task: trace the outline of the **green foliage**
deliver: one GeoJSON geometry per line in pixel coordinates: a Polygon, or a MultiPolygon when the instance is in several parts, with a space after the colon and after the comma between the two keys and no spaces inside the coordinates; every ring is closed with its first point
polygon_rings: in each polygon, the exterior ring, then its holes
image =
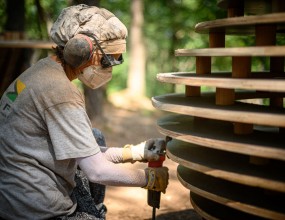
{"type": "MultiPolygon", "coordinates": [[[[170,92],[183,90],[184,87],[161,83],[156,80],[156,74],[166,72],[186,72],[195,71],[195,58],[191,57],[175,57],[174,53],[176,49],[185,48],[191,49],[196,48],[208,48],[208,34],[197,34],[194,29],[197,23],[226,17],[226,11],[219,9],[216,4],[217,0],[144,0],[144,24],[143,28],[144,38],[144,42],[147,49],[146,78],[146,92],[149,97],[170,92]]],[[[35,0],[26,0],[26,34],[29,39],[48,39],[48,31],[50,23],[54,22],[62,9],[67,6],[67,0],[40,0],[44,15],[49,25],[40,22],[38,9],[35,4],[35,0]]],[[[130,29],[131,21],[131,13],[130,8],[131,4],[131,0],[105,0],[100,2],[100,6],[111,11],[130,29]]],[[[129,53],[124,54],[125,63],[122,65],[113,68],[113,79],[108,85],[108,93],[120,90],[126,88],[129,63],[129,53]]],[[[254,45],[255,41],[253,36],[226,36],[226,47],[233,47],[249,45],[254,45]]],[[[231,71],[231,58],[227,57],[212,58],[212,71],[231,71]]],[[[255,71],[265,70],[269,68],[269,62],[267,58],[254,58],[252,61],[252,69],[255,71]]],[[[2,33],[6,17],[5,12],[5,0],[0,0],[0,30],[2,33]]],[[[284,35],[277,37],[277,44],[285,45],[285,38],[284,35]]]]}
{"type": "MultiPolygon", "coordinates": [[[[174,55],[175,50],[181,48],[199,48],[207,46],[207,36],[195,33],[194,28],[198,22],[214,19],[219,16],[225,16],[225,13],[218,9],[216,5],[216,0],[190,0],[186,1],[178,0],[158,0],[154,1],[150,0],[144,0],[144,42],[147,49],[146,78],[146,95],[150,97],[156,95],[174,91],[174,85],[161,83],[156,80],[156,74],[162,72],[185,71],[195,71],[195,60],[190,58],[176,58],[174,55]]],[[[129,29],[131,20],[130,7],[131,1],[115,0],[106,0],[101,2],[101,7],[104,7],[111,11],[122,20],[129,29]]],[[[124,65],[123,73],[119,73],[120,68],[114,69],[114,74],[113,79],[108,86],[108,90],[112,92],[125,87],[127,78],[126,76],[128,64],[127,59],[124,65]]]]}
{"type": "MultiPolygon", "coordinates": [[[[124,60],[124,63],[118,66],[113,67],[112,78],[112,80],[108,83],[107,88],[107,94],[125,89],[127,85],[128,69],[129,59],[129,55],[127,51],[123,56],[124,60]]],[[[131,22],[131,18],[130,9],[131,0],[106,0],[104,1],[100,1],[100,7],[105,8],[107,9],[113,13],[125,24],[128,29],[130,29],[131,22]]]]}
{"type": "Polygon", "coordinates": [[[221,15],[223,13],[216,7],[216,1],[206,0],[195,0],[181,1],[183,0],[165,1],[163,0],[157,1],[146,0],[145,3],[145,28],[144,32],[146,37],[146,46],[148,50],[147,63],[147,95],[151,96],[175,91],[174,85],[162,85],[156,81],[156,74],[162,72],[191,71],[195,70],[195,58],[175,57],[174,53],[176,49],[185,48],[198,48],[207,47],[208,41],[208,36],[195,33],[194,29],[196,24],[202,21],[215,19],[217,14],[221,15]]]}
{"type": "MultiPolygon", "coordinates": [[[[194,32],[194,28],[197,23],[202,21],[215,19],[216,17],[225,16],[225,13],[218,9],[215,0],[190,0],[186,1],[178,0],[169,0],[171,1],[159,0],[154,1],[148,0],[144,0],[144,42],[147,49],[146,78],[146,95],[150,97],[156,95],[175,91],[174,85],[161,83],[156,80],[156,74],[162,72],[185,71],[195,71],[195,60],[190,58],[176,58],[174,55],[175,50],[181,48],[199,48],[207,46],[207,35],[199,35],[194,32]]],[[[111,11],[123,21],[129,29],[131,20],[130,7],[131,1],[114,0],[101,1],[101,7],[105,7],[111,11]]],[[[125,88],[127,79],[123,71],[123,75],[115,73],[112,82],[108,85],[109,91],[115,91],[119,88],[125,88]],[[116,83],[121,82],[120,85],[116,83]]],[[[128,63],[126,62],[124,67],[126,72],[128,63]]]]}
{"type": "Polygon", "coordinates": [[[127,80],[128,74],[128,67],[129,59],[128,53],[126,53],[123,55],[124,61],[124,63],[120,65],[116,66],[113,67],[112,76],[112,80],[108,83],[108,87],[107,94],[125,89],[126,87],[127,80]]]}
{"type": "Polygon", "coordinates": [[[25,0],[26,6],[26,32],[27,38],[32,39],[47,39],[49,38],[48,34],[49,30],[47,26],[47,22],[49,25],[49,23],[54,22],[60,13],[62,9],[66,7],[67,5],[66,1],[62,0],[52,0],[46,1],[40,0],[40,4],[42,8],[43,15],[43,19],[45,19],[45,22],[41,21],[39,10],[35,3],[35,0],[25,0]]]}
{"type": "MultiPolygon", "coordinates": [[[[48,39],[48,35],[47,24],[42,22],[39,15],[39,11],[35,3],[35,0],[25,0],[25,21],[26,25],[25,26],[26,38],[31,39],[48,39]]],[[[67,1],[65,0],[42,0],[38,1],[40,2],[42,8],[43,14],[46,20],[46,22],[53,22],[57,17],[62,9],[67,6],[67,1]]],[[[0,32],[4,32],[4,27],[6,20],[6,1],[10,1],[8,0],[0,0],[0,32]]]]}
{"type": "Polygon", "coordinates": [[[0,33],[3,33],[4,29],[4,26],[7,18],[5,17],[7,17],[6,14],[6,2],[4,0],[0,0],[0,33]]]}

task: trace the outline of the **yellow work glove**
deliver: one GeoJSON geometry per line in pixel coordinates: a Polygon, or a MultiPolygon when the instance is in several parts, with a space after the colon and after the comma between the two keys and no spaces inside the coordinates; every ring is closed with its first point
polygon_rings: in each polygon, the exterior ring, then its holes
{"type": "Polygon", "coordinates": [[[134,162],[138,161],[143,162],[155,161],[159,160],[159,158],[161,154],[165,154],[166,147],[166,143],[163,138],[158,138],[156,139],[150,139],[137,145],[125,145],[123,149],[123,162],[134,162]]]}
{"type": "Polygon", "coordinates": [[[150,190],[152,190],[165,193],[168,183],[169,178],[168,169],[169,168],[165,167],[153,168],[149,167],[145,169],[145,170],[147,181],[148,181],[146,186],[142,188],[144,188],[150,190]]]}

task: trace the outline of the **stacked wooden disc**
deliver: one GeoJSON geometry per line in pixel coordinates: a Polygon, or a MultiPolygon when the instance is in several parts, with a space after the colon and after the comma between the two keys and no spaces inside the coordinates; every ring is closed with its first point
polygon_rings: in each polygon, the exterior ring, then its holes
{"type": "Polygon", "coordinates": [[[205,219],[285,219],[285,112],[283,100],[285,93],[285,81],[284,66],[285,46],[276,44],[276,39],[285,32],[285,5],[283,0],[222,0],[217,3],[228,11],[228,18],[198,23],[195,28],[196,32],[209,35],[209,48],[197,49],[179,49],[174,52],[176,56],[188,56],[196,58],[196,72],[161,73],[156,76],[158,80],[165,83],[184,84],[186,89],[184,94],[168,94],[152,98],[153,105],[158,109],[172,113],[158,120],[158,128],[161,133],[174,139],[167,144],[167,153],[170,159],[178,163],[177,175],[182,185],[190,190],[190,200],[195,210],[205,219]],[[227,35],[255,36],[255,45],[248,47],[225,47],[227,35]],[[212,57],[232,57],[232,70],[228,72],[211,72],[212,57]],[[251,69],[253,57],[269,57],[270,69],[254,73],[251,69]],[[214,87],[214,92],[202,92],[201,86],[214,87]],[[269,100],[265,105],[264,99],[269,100]]]}

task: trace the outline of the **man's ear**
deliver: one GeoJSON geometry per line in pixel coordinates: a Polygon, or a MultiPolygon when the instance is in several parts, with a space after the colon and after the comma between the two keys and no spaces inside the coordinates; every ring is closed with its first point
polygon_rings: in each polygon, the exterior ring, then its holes
{"type": "Polygon", "coordinates": [[[65,62],[73,68],[78,68],[81,66],[85,64],[91,59],[93,51],[93,44],[91,40],[88,36],[82,34],[78,34],[69,40],[66,44],[64,48],[63,55],[65,62]]]}

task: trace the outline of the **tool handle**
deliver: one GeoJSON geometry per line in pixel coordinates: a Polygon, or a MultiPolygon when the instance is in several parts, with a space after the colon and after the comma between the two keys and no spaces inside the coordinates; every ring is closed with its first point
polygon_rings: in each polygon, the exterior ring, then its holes
{"type": "MultiPolygon", "coordinates": [[[[152,206],[155,214],[155,208],[160,208],[160,198],[161,192],[154,191],[152,190],[148,190],[148,205],[152,206]]],[[[157,167],[162,167],[163,163],[164,159],[165,161],[165,156],[163,155],[161,155],[159,160],[157,161],[152,161],[148,163],[148,167],[159,168],[157,167]]]]}
{"type": "Polygon", "coordinates": [[[148,163],[148,167],[159,168],[157,167],[162,167],[163,163],[163,162],[165,159],[165,155],[161,155],[158,161],[151,161],[148,163]]]}
{"type": "MultiPolygon", "coordinates": [[[[147,195],[147,201],[149,206],[153,207],[152,216],[152,220],[156,220],[155,219],[156,208],[160,209],[160,202],[161,192],[156,191],[152,190],[148,190],[147,195]]],[[[165,159],[165,155],[160,155],[160,157],[158,161],[151,161],[148,163],[148,167],[157,168],[162,167],[163,163],[163,162],[165,159]]],[[[166,137],[166,143],[171,140],[169,137],[166,137]]]]}

